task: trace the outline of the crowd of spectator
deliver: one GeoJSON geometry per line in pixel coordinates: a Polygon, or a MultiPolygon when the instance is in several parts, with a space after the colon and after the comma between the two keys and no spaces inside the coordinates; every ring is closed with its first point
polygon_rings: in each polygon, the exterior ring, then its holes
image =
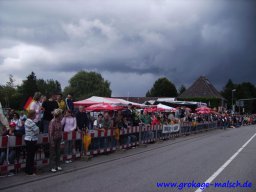
{"type": "MultiPolygon", "coordinates": [[[[54,172],[62,170],[60,166],[60,148],[62,141],[63,132],[67,132],[67,133],[75,131],[82,132],[87,132],[91,130],[95,130],[104,131],[108,129],[126,129],[133,126],[144,125],[155,125],[172,124],[188,122],[194,122],[198,123],[205,122],[218,122],[219,127],[223,128],[232,127],[238,127],[242,125],[248,125],[256,123],[256,115],[237,115],[213,113],[209,114],[202,114],[192,113],[190,109],[181,107],[176,110],[176,112],[154,112],[150,113],[145,109],[137,109],[130,104],[127,107],[120,111],[111,111],[100,113],[94,113],[86,112],[83,106],[79,106],[77,110],[74,107],[72,95],[68,95],[66,99],[62,99],[62,94],[53,94],[48,97],[43,96],[38,92],[36,92],[31,103],[28,114],[22,110],[19,114],[13,110],[9,110],[6,115],[9,121],[9,129],[3,130],[2,135],[16,136],[19,137],[25,135],[26,151],[26,167],[25,172],[29,175],[35,174],[34,163],[37,142],[39,133],[48,134],[49,136],[49,146],[44,147],[45,156],[50,158],[50,171],[54,172]]],[[[73,154],[77,151],[81,152],[82,148],[82,140],[78,140],[76,141],[65,141],[64,146],[65,154],[73,154]]],[[[98,139],[95,138],[92,147],[105,147],[109,143],[116,145],[118,142],[114,139],[108,142],[108,138],[98,139]]],[[[13,163],[17,152],[13,151],[9,151],[9,162],[13,163]]],[[[0,164],[2,164],[6,158],[6,151],[0,150],[0,164]]],[[[137,139],[135,135],[130,135],[125,142],[129,143],[137,139]]],[[[148,132],[146,136],[151,137],[153,133],[148,132]]],[[[68,160],[64,163],[71,163],[71,160],[68,160]]]]}

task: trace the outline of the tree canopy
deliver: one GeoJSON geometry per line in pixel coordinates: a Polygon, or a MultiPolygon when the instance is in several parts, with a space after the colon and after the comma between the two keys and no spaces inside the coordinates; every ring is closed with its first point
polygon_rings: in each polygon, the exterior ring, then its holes
{"type": "Polygon", "coordinates": [[[174,84],[166,78],[164,77],[162,77],[155,81],[155,82],[152,88],[146,93],[146,97],[176,97],[177,95],[177,90],[174,84]]]}
{"type": "Polygon", "coordinates": [[[59,82],[55,80],[50,79],[50,80],[37,79],[37,78],[34,72],[31,72],[26,78],[26,79],[22,81],[21,85],[17,86],[15,84],[15,80],[13,76],[14,75],[9,75],[9,81],[5,83],[7,84],[5,85],[0,85],[0,96],[1,94],[0,100],[3,106],[6,107],[10,107],[14,109],[22,109],[25,103],[29,97],[34,95],[35,92],[40,91],[43,95],[47,95],[51,93],[60,93],[61,91],[61,86],[59,82]]]}
{"type": "MultiPolygon", "coordinates": [[[[243,99],[256,98],[256,86],[249,82],[243,82],[239,84],[235,84],[231,79],[229,79],[222,91],[221,93],[223,97],[227,99],[228,108],[231,108],[232,102],[232,90],[234,90],[233,93],[234,105],[236,100],[243,99]]],[[[247,101],[245,102],[245,106],[246,112],[255,113],[256,111],[256,101],[250,100],[252,101],[247,101]]]]}
{"type": "Polygon", "coordinates": [[[80,71],[74,75],[69,81],[69,86],[65,87],[64,92],[64,94],[72,93],[77,100],[88,98],[92,96],[112,97],[111,96],[112,92],[110,88],[110,82],[104,79],[101,75],[101,74],[94,72],[80,71]]]}

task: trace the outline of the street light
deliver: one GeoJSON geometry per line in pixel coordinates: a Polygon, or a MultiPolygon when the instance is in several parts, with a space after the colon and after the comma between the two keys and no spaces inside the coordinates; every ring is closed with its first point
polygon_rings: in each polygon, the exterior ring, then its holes
{"type": "Polygon", "coordinates": [[[237,89],[233,89],[232,92],[232,113],[234,113],[235,109],[233,103],[234,93],[236,90],[237,89]]]}

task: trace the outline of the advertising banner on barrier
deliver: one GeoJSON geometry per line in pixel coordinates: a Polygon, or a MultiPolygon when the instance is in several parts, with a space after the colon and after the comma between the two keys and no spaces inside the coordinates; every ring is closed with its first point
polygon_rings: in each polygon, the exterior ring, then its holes
{"type": "Polygon", "coordinates": [[[162,133],[169,133],[178,132],[180,129],[180,124],[175,124],[171,125],[163,125],[163,128],[162,133]]]}

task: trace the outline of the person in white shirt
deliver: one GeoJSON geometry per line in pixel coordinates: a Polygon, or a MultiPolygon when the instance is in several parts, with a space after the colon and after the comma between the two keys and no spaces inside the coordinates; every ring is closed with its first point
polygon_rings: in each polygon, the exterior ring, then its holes
{"type": "Polygon", "coordinates": [[[35,124],[34,119],[36,116],[36,112],[32,110],[31,109],[28,113],[27,119],[25,123],[25,135],[24,139],[26,144],[27,157],[26,158],[26,165],[25,172],[29,175],[33,175],[35,170],[34,169],[34,160],[37,147],[36,145],[37,143],[39,132],[39,127],[35,124]]]}
{"type": "Polygon", "coordinates": [[[41,93],[39,92],[37,92],[34,94],[33,101],[30,106],[30,110],[32,110],[36,112],[36,115],[34,120],[33,120],[36,124],[38,127],[40,124],[41,118],[40,113],[41,115],[41,101],[40,103],[41,93]]]}
{"type": "MultiPolygon", "coordinates": [[[[61,121],[61,123],[64,128],[64,132],[70,133],[71,132],[75,131],[77,128],[77,123],[76,118],[72,116],[72,114],[71,110],[67,110],[65,114],[65,115],[61,121]]],[[[69,141],[65,141],[65,146],[64,150],[66,155],[72,155],[72,148],[73,150],[73,154],[75,154],[76,153],[75,148],[75,141],[73,140],[67,140],[69,141]]],[[[71,160],[67,160],[66,163],[69,163],[73,162],[71,160]]]]}

